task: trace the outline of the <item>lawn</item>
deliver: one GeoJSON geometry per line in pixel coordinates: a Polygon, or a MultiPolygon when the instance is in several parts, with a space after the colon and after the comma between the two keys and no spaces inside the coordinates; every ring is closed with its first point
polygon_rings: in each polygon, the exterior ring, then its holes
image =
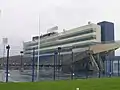
{"type": "Polygon", "coordinates": [[[95,78],[97,79],[90,79],[78,80],[74,80],[58,81],[53,81],[43,82],[39,82],[31,83],[33,82],[23,83],[0,83],[0,90],[76,90],[76,88],[80,88],[80,90],[120,90],[120,78],[103,78],[99,79],[95,78]]]}

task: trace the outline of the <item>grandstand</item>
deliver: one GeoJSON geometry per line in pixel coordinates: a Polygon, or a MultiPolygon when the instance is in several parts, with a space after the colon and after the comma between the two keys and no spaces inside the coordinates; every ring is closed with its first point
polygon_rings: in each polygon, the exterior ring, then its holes
{"type": "Polygon", "coordinates": [[[59,33],[55,32],[51,32],[44,35],[40,36],[40,46],[38,50],[38,43],[39,36],[36,36],[32,38],[32,41],[24,42],[24,56],[27,57],[32,57],[33,49],[34,47],[35,51],[35,58],[37,61],[38,53],[39,50],[40,56],[40,65],[48,65],[53,66],[54,64],[55,63],[56,65],[61,67],[60,71],[67,72],[71,72],[74,68],[74,72],[86,71],[87,67],[89,71],[95,72],[99,72],[99,71],[103,72],[105,69],[104,64],[104,60],[102,59],[106,58],[106,55],[110,56],[109,55],[109,53],[114,53],[112,52],[120,47],[120,41],[107,40],[103,40],[103,36],[106,37],[106,36],[102,34],[103,32],[103,30],[110,30],[113,28],[102,28],[105,27],[110,26],[114,24],[107,22],[102,22],[102,25],[90,23],[87,25],[76,28],[59,33]],[[57,55],[56,60],[57,61],[54,61],[54,56],[57,55]],[[103,25],[104,24],[106,25],[103,25]]]}

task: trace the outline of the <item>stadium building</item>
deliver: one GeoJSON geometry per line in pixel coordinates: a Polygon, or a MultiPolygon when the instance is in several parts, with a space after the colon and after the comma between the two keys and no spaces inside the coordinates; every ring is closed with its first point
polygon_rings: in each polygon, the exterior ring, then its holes
{"type": "Polygon", "coordinates": [[[111,64],[110,58],[112,58],[115,56],[114,51],[120,47],[120,42],[118,41],[114,41],[114,25],[113,23],[104,21],[97,24],[89,23],[88,24],[88,25],[83,26],[69,30],[64,31],[60,33],[56,32],[50,32],[46,34],[40,36],[36,36],[32,38],[32,41],[24,42],[23,47],[24,45],[24,56],[28,57],[32,57],[33,55],[33,50],[35,50],[35,57],[36,61],[38,56],[38,51],[39,51],[40,66],[41,65],[49,65],[53,66],[54,64],[59,66],[61,67],[60,71],[67,72],[71,72],[74,68],[74,72],[80,72],[88,70],[94,72],[100,72],[98,71],[105,72],[113,72],[112,70],[114,69],[110,68],[109,68],[111,64]],[[38,50],[38,44],[38,43],[40,37],[40,46],[38,50]],[[56,55],[56,61],[54,60],[55,58],[56,55]]]}

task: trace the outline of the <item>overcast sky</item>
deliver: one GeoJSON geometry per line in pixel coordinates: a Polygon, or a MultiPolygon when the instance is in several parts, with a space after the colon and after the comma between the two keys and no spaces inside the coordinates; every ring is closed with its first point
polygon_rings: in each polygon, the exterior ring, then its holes
{"type": "MultiPolygon", "coordinates": [[[[2,43],[2,38],[4,37],[8,37],[10,45],[12,45],[12,51],[14,48],[14,53],[18,52],[21,48],[22,42],[25,41],[31,40],[31,37],[35,35],[38,35],[38,18],[40,14],[40,27],[41,33],[46,33],[46,31],[47,29],[56,25],[59,27],[59,30],[65,29],[69,29],[75,27],[81,26],[87,24],[88,21],[95,23],[102,21],[107,21],[114,22],[115,24],[115,38],[116,40],[120,40],[120,11],[120,1],[118,0],[0,0],[0,7],[1,11],[0,18],[0,43],[2,43]]],[[[120,54],[119,52],[118,56],[120,54]]]]}

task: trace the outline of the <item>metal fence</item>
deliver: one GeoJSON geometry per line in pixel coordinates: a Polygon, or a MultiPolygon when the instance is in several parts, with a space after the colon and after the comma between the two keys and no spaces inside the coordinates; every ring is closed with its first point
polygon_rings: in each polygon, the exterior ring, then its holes
{"type": "MultiPolygon", "coordinates": [[[[68,80],[78,79],[95,78],[110,77],[119,76],[120,68],[119,64],[120,64],[119,60],[106,60],[104,61],[105,71],[104,73],[100,72],[90,72],[89,67],[87,64],[87,63],[83,66],[80,66],[80,64],[82,61],[75,63],[73,62],[79,57],[77,56],[82,57],[79,55],[83,55],[81,53],[79,54],[74,54],[71,49],[70,53],[69,51],[69,54],[63,54],[59,51],[56,51],[51,54],[40,55],[39,57],[40,61],[39,66],[39,78],[37,81],[37,61],[38,59],[36,55],[35,54],[34,50],[30,57],[27,57],[23,56],[23,52],[19,52],[22,54],[19,56],[20,60],[17,60],[19,58],[16,58],[16,59],[17,63],[12,62],[13,60],[14,59],[10,59],[9,54],[9,48],[8,46],[7,53],[7,58],[4,58],[5,60],[4,64],[0,66],[2,67],[0,71],[0,81],[7,82],[29,82],[40,81],[57,80],[68,80]],[[82,70],[78,69],[78,67],[82,67],[82,70]]],[[[83,60],[83,62],[88,62],[88,61],[83,60]]]]}

